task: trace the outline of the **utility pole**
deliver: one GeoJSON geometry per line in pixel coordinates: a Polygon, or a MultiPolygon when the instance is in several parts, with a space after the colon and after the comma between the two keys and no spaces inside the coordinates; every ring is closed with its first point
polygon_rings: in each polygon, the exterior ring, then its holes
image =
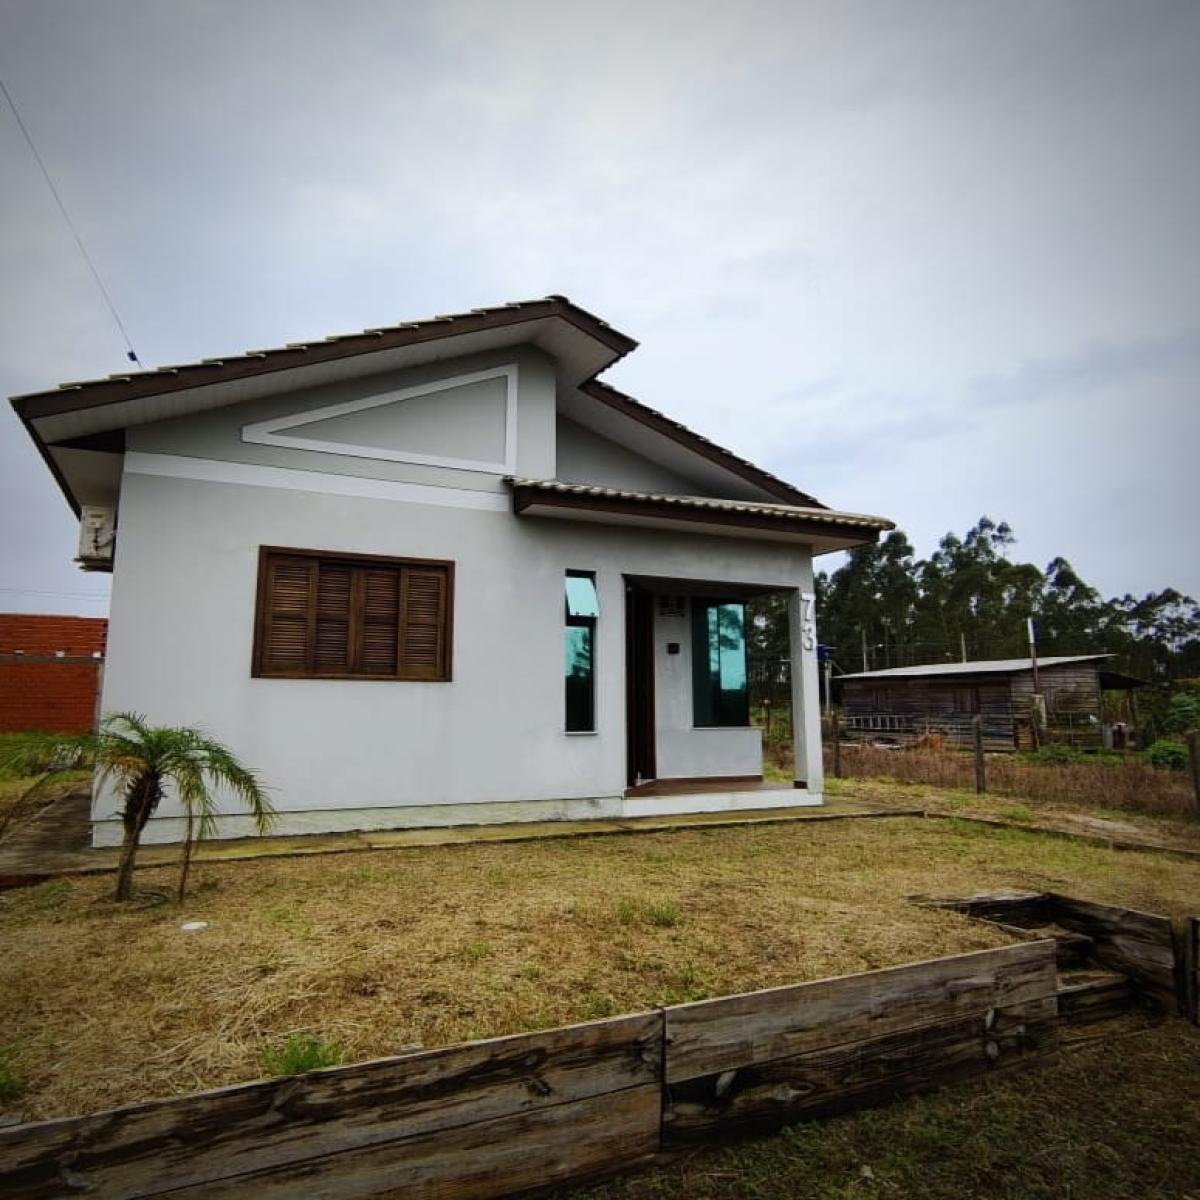
{"type": "Polygon", "coordinates": [[[862,671],[867,672],[870,670],[868,658],[868,652],[867,637],[865,628],[860,628],[862,661],[862,671]]]}
{"type": "Polygon", "coordinates": [[[1187,734],[1187,742],[1189,754],[1189,763],[1191,771],[1195,805],[1195,815],[1200,816],[1200,730],[1193,730],[1187,734]]]}
{"type": "Polygon", "coordinates": [[[965,632],[960,632],[961,661],[965,664],[968,660],[967,655],[967,649],[966,645],[965,632]]]}
{"type": "Polygon", "coordinates": [[[1035,695],[1039,694],[1039,684],[1035,626],[1031,616],[1027,620],[1029,655],[1031,662],[1033,691],[1035,695]]]}
{"type": "Polygon", "coordinates": [[[1032,687],[1031,728],[1034,750],[1040,748],[1041,742],[1041,733],[1039,725],[1039,719],[1041,712],[1041,700],[1039,684],[1036,639],[1036,633],[1033,619],[1031,615],[1027,620],[1027,626],[1029,650],[1032,672],[1032,687]]]}

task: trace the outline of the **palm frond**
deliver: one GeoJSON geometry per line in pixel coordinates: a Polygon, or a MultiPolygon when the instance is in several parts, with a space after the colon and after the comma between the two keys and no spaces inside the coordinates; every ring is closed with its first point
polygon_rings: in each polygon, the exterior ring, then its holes
{"type": "Polygon", "coordinates": [[[133,839],[128,848],[126,879],[118,884],[118,898],[128,898],[133,859],[140,833],[165,793],[173,792],[185,812],[188,831],[187,856],[193,841],[214,837],[219,809],[215,793],[225,790],[252,816],[258,834],[269,832],[276,815],[265,785],[254,771],[241,764],[230,749],[197,727],[152,726],[143,714],[131,711],[106,714],[96,734],[77,738],[37,736],[9,741],[0,747],[0,771],[9,770],[25,775],[37,773],[31,767],[52,759],[75,767],[85,758],[95,765],[98,782],[115,785],[123,796],[122,814],[133,839]]]}

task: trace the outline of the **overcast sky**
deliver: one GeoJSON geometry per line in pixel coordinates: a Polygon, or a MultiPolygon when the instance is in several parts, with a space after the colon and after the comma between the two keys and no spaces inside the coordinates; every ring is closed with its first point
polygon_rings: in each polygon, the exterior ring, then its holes
{"type": "MultiPolygon", "coordinates": [[[[886,514],[908,531],[920,554],[985,513],[1014,525],[1018,556],[1042,565],[1060,553],[1107,595],[1175,586],[1200,595],[1200,2],[1065,2],[593,3],[211,0],[0,0],[0,69],[147,365],[178,362],[559,291],[642,342],[606,379],[840,508],[886,514]]],[[[0,390],[9,395],[122,370],[124,347],[8,111],[0,110],[0,390]]],[[[76,571],[71,513],[6,404],[0,423],[0,610],[104,613],[108,579],[76,571]]]]}

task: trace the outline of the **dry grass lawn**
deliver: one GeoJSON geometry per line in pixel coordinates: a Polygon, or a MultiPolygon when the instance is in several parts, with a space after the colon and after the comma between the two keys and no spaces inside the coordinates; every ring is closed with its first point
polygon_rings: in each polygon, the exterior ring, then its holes
{"type": "MultiPolygon", "coordinates": [[[[7,1106],[32,1118],[76,1113],[261,1077],[261,1049],[300,1031],[338,1045],[347,1061],[385,1055],[416,1043],[429,1046],[544,1027],[656,1005],[875,968],[1002,944],[1002,931],[906,903],[910,893],[960,894],[1002,886],[1045,888],[1177,915],[1200,908],[1200,864],[1152,854],[1121,852],[1035,834],[946,821],[894,818],[407,850],[200,865],[188,904],[118,909],[108,901],[109,877],[60,880],[0,896],[0,1046],[7,1044],[23,1092],[7,1106]],[[188,919],[209,922],[201,934],[179,930],[188,919]]],[[[139,887],[169,891],[175,872],[166,868],[138,872],[139,887]]]]}
{"type": "MultiPolygon", "coordinates": [[[[1159,769],[1134,756],[1121,760],[1100,758],[1058,763],[1034,763],[1019,755],[1000,753],[985,756],[988,793],[1026,799],[1040,810],[1045,805],[1083,810],[1099,808],[1126,813],[1141,813],[1180,818],[1196,817],[1196,801],[1188,771],[1159,769]]],[[[973,755],[964,750],[927,748],[886,749],[859,743],[841,747],[841,763],[845,776],[859,778],[885,778],[945,789],[974,789],[973,755]]],[[[831,766],[832,752],[827,747],[826,762],[831,766]]]]}

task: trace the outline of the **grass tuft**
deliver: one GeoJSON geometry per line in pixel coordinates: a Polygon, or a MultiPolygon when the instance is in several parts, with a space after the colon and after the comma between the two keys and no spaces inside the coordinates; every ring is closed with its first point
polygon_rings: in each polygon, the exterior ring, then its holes
{"type": "Polygon", "coordinates": [[[24,1088],[23,1081],[16,1068],[14,1062],[16,1054],[15,1048],[10,1046],[0,1047],[0,1102],[9,1102],[19,1098],[23,1094],[24,1088]]]}
{"type": "Polygon", "coordinates": [[[1005,820],[1021,823],[1027,823],[1035,820],[1036,814],[1028,805],[1011,805],[998,810],[998,815],[1005,820]]]}
{"type": "Polygon", "coordinates": [[[671,902],[659,902],[647,905],[645,910],[646,920],[653,926],[664,928],[676,927],[680,921],[680,913],[677,905],[671,902]]]}
{"type": "Polygon", "coordinates": [[[342,1054],[338,1047],[310,1035],[291,1034],[282,1047],[262,1046],[260,1053],[262,1066],[270,1076],[288,1076],[337,1065],[342,1061],[342,1054]]]}
{"type": "Polygon", "coordinates": [[[614,997],[604,992],[594,989],[589,989],[582,996],[580,1002],[580,1014],[584,1020],[600,1020],[614,1015],[618,1010],[614,997]]]}

